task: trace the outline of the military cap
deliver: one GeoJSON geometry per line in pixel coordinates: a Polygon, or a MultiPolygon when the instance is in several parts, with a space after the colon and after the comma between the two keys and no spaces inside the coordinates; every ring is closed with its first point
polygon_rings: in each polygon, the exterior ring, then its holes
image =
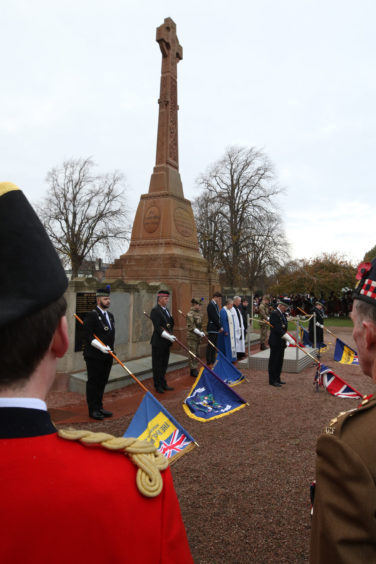
{"type": "Polygon", "coordinates": [[[371,262],[364,262],[359,265],[356,277],[358,281],[353,294],[353,298],[364,301],[373,305],[376,305],[376,258],[371,262]]]}
{"type": "Polygon", "coordinates": [[[97,289],[96,293],[96,297],[109,297],[110,295],[110,285],[107,285],[105,288],[97,289]]]}
{"type": "Polygon", "coordinates": [[[158,291],[158,296],[169,296],[170,294],[171,293],[167,290],[164,290],[162,289],[158,291]]]}
{"type": "Polygon", "coordinates": [[[290,303],[286,300],[282,298],[278,298],[277,301],[277,305],[283,305],[287,307],[291,306],[290,305],[290,303]]]}
{"type": "Polygon", "coordinates": [[[3,181],[0,185],[0,261],[2,272],[0,279],[0,294],[2,298],[2,305],[0,309],[0,329],[5,326],[41,309],[61,297],[67,288],[68,282],[60,260],[41,222],[23,193],[16,185],[3,181]]]}
{"type": "Polygon", "coordinates": [[[202,299],[196,298],[192,298],[191,303],[193,305],[198,304],[196,305],[201,305],[201,303],[202,299]]]}

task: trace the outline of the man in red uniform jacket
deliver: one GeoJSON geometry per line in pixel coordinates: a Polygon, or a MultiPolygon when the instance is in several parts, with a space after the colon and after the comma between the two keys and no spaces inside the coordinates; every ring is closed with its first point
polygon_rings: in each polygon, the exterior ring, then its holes
{"type": "MultiPolygon", "coordinates": [[[[0,263],[6,276],[0,276],[0,290],[3,305],[0,309],[0,457],[1,511],[0,543],[2,564],[29,563],[105,562],[118,563],[183,563],[192,561],[178,502],[169,469],[157,453],[129,454],[130,448],[103,434],[87,433],[88,446],[59,436],[48,413],[45,400],[55,376],[57,358],[62,357],[68,348],[64,293],[67,281],[59,259],[39,220],[21,191],[13,184],[0,182],[0,263]],[[141,468],[143,455],[151,466],[149,479],[145,479],[145,473],[141,468]],[[109,447],[117,444],[118,450],[108,450],[99,445],[104,441],[109,447]]],[[[133,453],[149,446],[137,441],[132,444],[133,453]]],[[[66,436],[74,439],[74,432],[66,436]]]]}

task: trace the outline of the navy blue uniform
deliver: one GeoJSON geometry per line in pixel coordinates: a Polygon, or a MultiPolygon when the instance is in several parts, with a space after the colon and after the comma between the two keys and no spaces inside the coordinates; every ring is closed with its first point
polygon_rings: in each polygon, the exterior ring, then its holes
{"type": "Polygon", "coordinates": [[[270,314],[270,323],[272,326],[270,332],[269,339],[270,353],[268,369],[269,375],[269,384],[280,383],[280,376],[282,369],[285,347],[286,349],[286,341],[281,337],[287,332],[288,324],[286,316],[277,308],[270,314]]]}
{"type": "Polygon", "coordinates": [[[106,312],[109,317],[110,325],[107,320],[106,317],[98,307],[97,307],[84,318],[84,358],[86,363],[88,378],[86,388],[86,393],[89,412],[90,414],[103,408],[103,396],[106,385],[108,381],[113,361],[112,356],[104,353],[92,346],[91,342],[94,338],[94,334],[106,345],[108,345],[113,351],[115,336],[115,322],[112,313],[106,312]]]}

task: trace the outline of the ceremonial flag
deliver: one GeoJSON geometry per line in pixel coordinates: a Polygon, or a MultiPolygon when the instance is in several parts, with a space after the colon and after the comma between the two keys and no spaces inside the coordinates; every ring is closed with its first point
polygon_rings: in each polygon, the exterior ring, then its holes
{"type": "Polygon", "coordinates": [[[234,386],[240,383],[244,380],[244,376],[229,360],[220,353],[218,353],[216,362],[213,367],[213,370],[217,376],[218,376],[229,386],[234,386]]]}
{"type": "Polygon", "coordinates": [[[307,330],[301,326],[299,326],[299,337],[302,342],[304,347],[313,347],[313,345],[311,341],[310,342],[309,334],[307,330]]]}
{"type": "Polygon", "coordinates": [[[141,440],[147,440],[153,443],[159,452],[169,459],[170,463],[191,450],[195,445],[195,440],[174,418],[154,396],[148,391],[144,397],[129,426],[123,436],[137,438],[141,440]]]}
{"type": "Polygon", "coordinates": [[[330,368],[322,364],[320,367],[320,383],[328,392],[337,397],[343,398],[347,398],[362,399],[362,395],[334,373],[330,368]]]}
{"type": "Polygon", "coordinates": [[[359,365],[358,357],[357,352],[343,342],[337,338],[336,343],[334,354],[334,360],[340,363],[352,365],[359,365]]]}
{"type": "MultiPolygon", "coordinates": [[[[299,337],[302,342],[304,347],[309,347],[313,348],[314,346],[311,340],[310,341],[309,333],[307,330],[300,326],[299,329],[299,337]]],[[[323,352],[327,349],[327,345],[321,342],[317,343],[317,348],[319,348],[321,352],[323,352]]]]}
{"type": "Polygon", "coordinates": [[[202,367],[189,395],[184,401],[183,408],[187,415],[192,418],[204,422],[226,416],[246,406],[246,401],[242,398],[218,377],[217,379],[207,368],[202,367]]]}

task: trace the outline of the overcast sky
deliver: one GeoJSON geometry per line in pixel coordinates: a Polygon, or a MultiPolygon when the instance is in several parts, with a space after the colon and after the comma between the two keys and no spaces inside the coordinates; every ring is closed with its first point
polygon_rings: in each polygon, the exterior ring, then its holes
{"type": "Polygon", "coordinates": [[[47,190],[46,173],[51,167],[61,164],[65,159],[92,156],[101,172],[119,169],[126,175],[129,204],[134,215],[141,194],[147,192],[155,158],[161,54],[154,32],[167,16],[175,21],[184,59],[178,65],[179,136],[180,170],[185,196],[193,200],[199,193],[194,180],[222,155],[228,145],[263,148],[275,166],[280,184],[287,189],[279,203],[293,258],[310,258],[324,251],[341,253],[357,263],[376,242],[372,227],[376,220],[374,157],[376,144],[375,0],[235,0],[231,2],[219,0],[132,0],[1,0],[0,27],[1,76],[0,99],[0,179],[17,183],[33,203],[41,199],[47,190]]]}

